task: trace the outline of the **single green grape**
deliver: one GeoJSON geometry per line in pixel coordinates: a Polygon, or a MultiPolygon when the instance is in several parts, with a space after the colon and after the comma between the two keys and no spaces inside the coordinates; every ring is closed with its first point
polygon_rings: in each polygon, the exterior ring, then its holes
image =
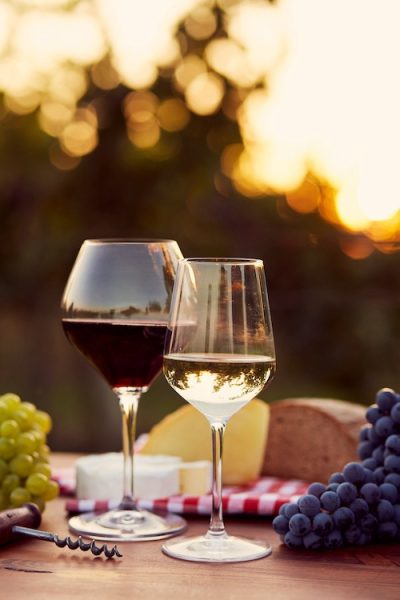
{"type": "Polygon", "coordinates": [[[38,425],[42,431],[46,434],[47,434],[51,431],[52,427],[52,420],[50,416],[47,412],[39,410],[37,410],[33,418],[34,424],[38,425]]]}
{"type": "Polygon", "coordinates": [[[20,398],[17,394],[13,393],[6,393],[0,397],[0,399],[6,406],[9,413],[13,412],[18,409],[21,403],[21,399],[20,398]]]}
{"type": "Polygon", "coordinates": [[[21,408],[31,415],[33,420],[36,410],[36,406],[32,403],[24,401],[25,402],[21,402],[21,408]]]}
{"type": "Polygon", "coordinates": [[[7,419],[2,422],[0,426],[0,435],[5,437],[12,438],[16,438],[20,432],[20,428],[17,421],[13,419],[7,419]]]}
{"type": "Polygon", "coordinates": [[[27,454],[18,454],[9,462],[9,468],[12,473],[14,473],[23,478],[28,476],[30,474],[33,467],[33,459],[31,455],[27,454]]]}
{"type": "Polygon", "coordinates": [[[16,439],[16,443],[17,451],[21,453],[26,453],[33,454],[38,446],[37,441],[34,435],[31,432],[27,431],[19,434],[16,439]]]}
{"type": "Polygon", "coordinates": [[[2,489],[3,493],[9,495],[13,489],[17,488],[20,484],[20,480],[19,476],[14,473],[10,473],[4,477],[2,484],[2,489]]]}
{"type": "Polygon", "coordinates": [[[50,449],[48,445],[44,444],[39,447],[38,449],[39,457],[42,461],[47,462],[49,457],[50,451],[50,449]]]}
{"type": "Polygon", "coordinates": [[[30,429],[33,420],[32,416],[29,412],[29,411],[23,408],[20,408],[14,412],[13,413],[13,418],[17,421],[20,428],[23,431],[30,429]]]}
{"type": "Polygon", "coordinates": [[[59,487],[58,483],[52,480],[49,480],[48,483],[47,487],[45,491],[41,496],[41,498],[45,501],[49,501],[55,499],[59,494],[59,487]]]}
{"type": "Polygon", "coordinates": [[[36,442],[36,450],[41,445],[46,443],[46,436],[44,432],[35,424],[33,424],[33,427],[29,432],[34,438],[36,442]]]}
{"type": "Polygon", "coordinates": [[[6,403],[0,398],[0,422],[1,422],[8,418],[8,414],[9,415],[6,403]]]}
{"type": "Polygon", "coordinates": [[[45,462],[38,462],[33,466],[32,473],[40,473],[44,475],[49,479],[51,476],[51,468],[49,464],[45,462]]]}
{"type": "Polygon", "coordinates": [[[11,506],[16,507],[21,506],[26,503],[30,502],[31,498],[31,494],[26,488],[22,487],[17,487],[12,490],[9,497],[11,506]]]}
{"type": "Polygon", "coordinates": [[[0,437],[0,458],[7,460],[11,459],[16,453],[17,449],[16,447],[16,443],[15,439],[11,438],[4,437],[0,437]]]}
{"type": "Polygon", "coordinates": [[[31,494],[37,496],[42,496],[46,491],[48,486],[49,480],[44,474],[40,473],[31,473],[25,483],[26,487],[31,494]]]}
{"type": "Polygon", "coordinates": [[[0,459],[0,483],[3,481],[8,472],[8,465],[6,461],[2,459],[0,459]]]}

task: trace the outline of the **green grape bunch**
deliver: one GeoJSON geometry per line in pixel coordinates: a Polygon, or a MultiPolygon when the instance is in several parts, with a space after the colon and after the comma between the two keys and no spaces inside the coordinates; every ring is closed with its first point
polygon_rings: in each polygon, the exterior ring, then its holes
{"type": "Polygon", "coordinates": [[[0,511],[12,507],[18,507],[28,502],[34,502],[43,513],[47,502],[57,497],[59,492],[58,484],[51,479],[51,468],[49,464],[49,456],[50,450],[46,442],[46,437],[52,426],[50,414],[37,409],[35,405],[29,402],[23,402],[19,396],[13,393],[0,394],[0,511]]]}

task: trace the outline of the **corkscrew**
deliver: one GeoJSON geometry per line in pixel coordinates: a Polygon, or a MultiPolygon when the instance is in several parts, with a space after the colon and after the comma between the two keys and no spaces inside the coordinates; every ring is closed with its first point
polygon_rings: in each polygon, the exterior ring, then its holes
{"type": "Polygon", "coordinates": [[[39,525],[41,521],[41,514],[38,508],[35,504],[28,503],[19,508],[7,510],[0,513],[0,544],[4,544],[17,538],[21,535],[32,537],[38,539],[55,543],[58,547],[63,548],[67,546],[71,550],[79,549],[83,551],[90,551],[93,555],[98,556],[103,553],[108,558],[123,557],[115,544],[110,550],[104,543],[102,546],[97,546],[95,540],[86,542],[79,536],[75,541],[69,536],[62,538],[56,534],[36,529],[39,525]]]}
{"type": "Polygon", "coordinates": [[[104,553],[107,558],[111,558],[115,556],[122,557],[122,555],[118,550],[117,546],[115,545],[110,549],[104,544],[101,546],[97,546],[95,540],[86,543],[80,535],[75,541],[69,536],[61,538],[56,534],[44,531],[29,528],[20,526],[13,526],[12,531],[13,533],[27,536],[46,541],[54,542],[59,548],[67,547],[72,550],[79,549],[83,551],[88,551],[89,549],[93,555],[98,556],[104,553]]]}

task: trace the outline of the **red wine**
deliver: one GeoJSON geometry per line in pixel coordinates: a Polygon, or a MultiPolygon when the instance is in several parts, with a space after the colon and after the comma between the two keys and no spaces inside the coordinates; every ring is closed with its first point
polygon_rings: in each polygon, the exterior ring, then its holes
{"type": "Polygon", "coordinates": [[[166,323],[148,323],[121,321],[110,321],[63,319],[63,328],[70,342],[79,349],[82,353],[102,374],[112,388],[127,387],[146,388],[161,371],[166,328],[166,323]]]}

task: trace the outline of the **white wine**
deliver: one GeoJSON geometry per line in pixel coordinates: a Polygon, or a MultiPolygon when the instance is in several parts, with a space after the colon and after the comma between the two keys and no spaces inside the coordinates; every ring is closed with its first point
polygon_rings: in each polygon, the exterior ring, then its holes
{"type": "Polygon", "coordinates": [[[225,420],[231,416],[259,393],[275,373],[275,359],[269,356],[255,355],[223,354],[202,354],[169,354],[164,357],[164,374],[169,384],[185,399],[210,419],[225,420]]]}

